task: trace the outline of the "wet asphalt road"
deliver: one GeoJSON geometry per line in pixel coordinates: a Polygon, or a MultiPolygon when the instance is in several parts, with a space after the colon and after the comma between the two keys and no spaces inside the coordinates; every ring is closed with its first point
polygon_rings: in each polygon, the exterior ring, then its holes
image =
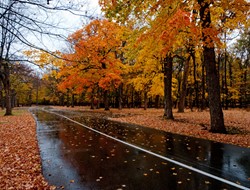
{"type": "Polygon", "coordinates": [[[54,113],[61,114],[76,121],[112,137],[110,138],[64,118],[54,114],[46,112],[41,109],[33,108],[31,111],[37,121],[37,135],[41,154],[43,170],[43,174],[50,184],[61,188],[73,190],[76,189],[130,189],[183,190],[191,190],[250,189],[250,149],[183,136],[168,133],[135,125],[123,124],[101,118],[97,118],[93,113],[65,112],[52,110],[54,113]],[[197,168],[198,172],[191,168],[197,168]]]}

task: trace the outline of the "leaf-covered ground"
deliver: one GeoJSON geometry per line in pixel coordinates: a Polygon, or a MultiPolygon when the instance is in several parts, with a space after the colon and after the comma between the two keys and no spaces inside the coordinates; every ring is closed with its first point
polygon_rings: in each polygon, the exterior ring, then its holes
{"type": "Polygon", "coordinates": [[[2,116],[4,111],[0,111],[0,189],[3,190],[18,189],[22,190],[35,189],[54,189],[54,187],[50,187],[46,181],[45,181],[41,172],[41,163],[36,135],[36,131],[35,122],[31,114],[26,110],[13,110],[14,116],[2,116]]]}
{"type": "MultiPolygon", "coordinates": [[[[41,163],[36,135],[36,124],[31,114],[26,110],[14,110],[14,116],[2,116],[4,112],[0,110],[0,189],[55,189],[55,187],[50,187],[43,177],[41,171],[41,163]]],[[[113,109],[107,112],[100,109],[92,111],[99,112],[107,116],[111,119],[123,122],[133,123],[175,133],[198,137],[237,145],[250,148],[250,112],[243,110],[230,110],[224,111],[225,124],[230,134],[213,134],[208,131],[209,127],[209,111],[197,112],[192,112],[188,110],[184,113],[178,113],[174,110],[175,121],[167,121],[163,119],[163,109],[149,109],[145,110],[141,109],[125,109],[121,110],[113,109]]],[[[55,107],[59,109],[88,110],[90,108],[82,107],[70,108],[62,107],[55,107]]]]}
{"type": "MultiPolygon", "coordinates": [[[[162,130],[169,132],[187,135],[190,136],[207,139],[225,143],[233,144],[241,146],[250,148],[250,112],[245,110],[236,109],[230,110],[224,110],[224,115],[225,125],[227,129],[228,134],[218,134],[209,132],[210,124],[210,118],[209,111],[197,112],[191,112],[190,110],[186,110],[185,113],[178,113],[177,110],[174,110],[175,121],[167,121],[163,119],[163,110],[159,109],[154,109],[142,110],[144,109],[136,110],[132,109],[125,110],[124,108],[123,112],[125,113],[123,117],[113,118],[114,120],[133,123],[162,130]]],[[[112,111],[116,113],[118,111],[112,111]]]]}
{"type": "MultiPolygon", "coordinates": [[[[212,140],[225,143],[233,144],[244,147],[250,148],[250,114],[249,110],[241,109],[236,109],[224,110],[224,115],[225,125],[229,134],[218,134],[209,132],[210,124],[210,119],[209,110],[203,111],[202,112],[196,111],[185,110],[185,113],[178,113],[176,109],[173,110],[175,121],[167,120],[169,121],[163,119],[163,115],[164,111],[163,109],[124,109],[120,110],[116,109],[112,109],[109,111],[103,111],[103,109],[100,109],[92,111],[96,112],[105,113],[110,119],[122,122],[127,122],[141,125],[162,130],[169,132],[191,136],[206,139],[212,140]]],[[[60,107],[56,107],[57,109],[80,110],[88,110],[89,112],[89,107],[78,107],[72,108],[60,107]]]]}

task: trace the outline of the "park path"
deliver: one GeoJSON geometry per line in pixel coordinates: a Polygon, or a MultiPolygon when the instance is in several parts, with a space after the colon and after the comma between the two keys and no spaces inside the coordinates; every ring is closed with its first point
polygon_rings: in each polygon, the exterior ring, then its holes
{"type": "Polygon", "coordinates": [[[250,149],[179,135],[175,135],[165,132],[139,126],[111,121],[104,117],[92,112],[77,112],[43,108],[32,108],[31,111],[36,119],[37,123],[37,135],[42,159],[43,173],[45,177],[51,185],[56,185],[58,189],[62,188],[67,189],[112,189],[163,189],[167,190],[182,189],[250,189],[250,184],[249,180],[250,174],[250,149]]]}

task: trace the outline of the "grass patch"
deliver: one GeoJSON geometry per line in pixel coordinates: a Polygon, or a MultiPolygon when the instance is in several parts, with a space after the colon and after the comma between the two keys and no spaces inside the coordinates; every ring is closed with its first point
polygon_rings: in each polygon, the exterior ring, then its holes
{"type": "Polygon", "coordinates": [[[0,120],[0,125],[3,124],[10,123],[6,121],[1,122],[0,120]]]}
{"type": "Polygon", "coordinates": [[[5,110],[2,110],[1,108],[0,112],[0,116],[3,116],[5,114],[5,110]]]}
{"type": "Polygon", "coordinates": [[[230,126],[226,128],[227,133],[230,134],[234,135],[237,134],[243,135],[244,134],[248,134],[249,132],[245,130],[235,127],[232,127],[230,126]]]}
{"type": "Polygon", "coordinates": [[[12,114],[16,116],[22,115],[26,112],[28,111],[26,110],[21,110],[17,109],[19,110],[12,110],[12,114]]]}
{"type": "MultiPolygon", "coordinates": [[[[12,115],[14,116],[18,116],[22,115],[27,112],[27,109],[22,109],[14,108],[12,111],[12,115]]],[[[0,110],[0,116],[4,116],[5,114],[5,110],[0,110]]]]}

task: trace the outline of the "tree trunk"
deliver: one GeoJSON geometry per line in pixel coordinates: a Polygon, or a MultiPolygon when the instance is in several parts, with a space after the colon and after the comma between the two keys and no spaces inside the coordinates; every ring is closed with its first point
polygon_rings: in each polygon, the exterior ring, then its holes
{"type": "Polygon", "coordinates": [[[210,120],[211,126],[211,132],[225,133],[226,132],[224,124],[224,119],[221,105],[220,96],[219,78],[217,74],[215,65],[212,61],[215,56],[214,49],[212,48],[208,48],[204,47],[205,66],[206,70],[207,78],[206,77],[208,88],[209,105],[210,111],[210,116],[211,122],[210,120]]]}
{"type": "Polygon", "coordinates": [[[243,103],[243,107],[247,108],[248,102],[247,93],[248,89],[247,91],[248,88],[247,86],[248,84],[248,76],[247,78],[248,74],[247,72],[249,71],[246,69],[245,68],[244,75],[244,84],[243,82],[244,90],[243,95],[244,99],[243,103]]]}
{"type": "Polygon", "coordinates": [[[21,107],[20,106],[19,98],[17,96],[16,101],[17,107],[21,107]]]}
{"type": "Polygon", "coordinates": [[[96,109],[100,109],[100,105],[101,101],[100,103],[101,95],[100,89],[101,88],[97,87],[97,94],[96,105],[96,109]]]}
{"type": "Polygon", "coordinates": [[[72,93],[71,98],[71,106],[73,109],[75,102],[75,94],[72,93]]]}
{"type": "Polygon", "coordinates": [[[155,100],[155,108],[158,109],[159,108],[159,104],[160,96],[158,95],[156,95],[155,100]]]}
{"type": "Polygon", "coordinates": [[[69,91],[67,91],[67,98],[66,99],[67,103],[66,104],[68,108],[70,106],[70,102],[69,91]]]}
{"type": "MultiPolygon", "coordinates": [[[[233,77],[232,68],[232,64],[230,60],[229,65],[229,86],[232,87],[233,87],[233,77]]],[[[230,106],[232,106],[232,99],[230,102],[230,106]]],[[[233,94],[229,93],[229,97],[231,97],[231,95],[233,94]]]]}
{"type": "Polygon", "coordinates": [[[173,57],[172,59],[171,55],[167,55],[163,62],[164,81],[164,118],[167,119],[174,119],[172,109],[172,77],[173,57]]]}
{"type": "Polygon", "coordinates": [[[145,111],[148,107],[148,100],[147,91],[145,89],[144,94],[144,109],[145,111]]]}
{"type": "Polygon", "coordinates": [[[17,107],[16,106],[16,92],[13,88],[11,91],[11,108],[17,107]]]}
{"type": "MultiPolygon", "coordinates": [[[[220,72],[219,74],[220,82],[220,88],[222,97],[221,102],[222,108],[225,108],[225,99],[224,84],[224,72],[220,72]]],[[[220,52],[217,57],[218,57],[217,59],[217,63],[219,70],[222,70],[223,71],[224,66],[224,62],[222,56],[222,55],[220,52]]]]}
{"type": "Polygon", "coordinates": [[[123,84],[120,84],[118,90],[119,95],[118,96],[118,109],[121,110],[122,108],[122,96],[123,92],[122,94],[123,88],[123,84]]]}
{"type": "Polygon", "coordinates": [[[91,105],[90,109],[92,109],[93,111],[95,102],[94,96],[94,92],[92,92],[91,95],[91,105]]]}
{"type": "Polygon", "coordinates": [[[61,94],[60,97],[60,106],[64,106],[64,94],[61,94]]]}
{"type": "Polygon", "coordinates": [[[132,86],[131,99],[131,106],[128,107],[130,108],[134,108],[135,107],[134,96],[134,88],[132,86]]]}
{"type": "Polygon", "coordinates": [[[108,90],[104,90],[104,110],[107,110],[105,111],[109,110],[109,103],[108,94],[108,90]]]}
{"type": "MultiPolygon", "coordinates": [[[[224,54],[224,84],[225,100],[225,110],[228,110],[228,92],[227,77],[227,47],[225,47],[224,54]]],[[[226,45],[226,31],[224,34],[224,39],[226,45]]]]}
{"type": "Polygon", "coordinates": [[[183,79],[182,83],[182,87],[181,91],[180,98],[178,105],[178,112],[183,113],[184,111],[185,106],[185,102],[187,91],[187,82],[189,71],[189,65],[190,57],[188,57],[188,59],[186,61],[184,68],[183,79]]]}
{"type": "Polygon", "coordinates": [[[5,115],[12,115],[11,99],[10,82],[10,70],[8,62],[1,57],[0,58],[0,84],[1,82],[0,88],[1,88],[0,90],[2,90],[2,86],[3,84],[3,89],[5,92],[5,104],[6,110],[5,115]]]}
{"type": "Polygon", "coordinates": [[[206,104],[205,89],[205,70],[203,62],[204,64],[204,62],[203,60],[202,67],[202,97],[201,106],[201,110],[204,110],[206,108],[206,104]]]}
{"type": "Polygon", "coordinates": [[[0,80],[0,104],[2,111],[4,108],[4,102],[3,91],[2,93],[3,89],[2,87],[2,83],[0,80]]]}
{"type": "Polygon", "coordinates": [[[12,115],[11,99],[10,83],[8,79],[5,79],[4,83],[5,97],[5,105],[6,109],[5,116],[10,115],[12,115]]]}
{"type": "Polygon", "coordinates": [[[215,52],[213,42],[204,32],[207,28],[211,27],[211,19],[209,7],[210,5],[208,2],[200,0],[198,0],[198,1],[200,5],[200,14],[202,22],[202,30],[204,46],[203,52],[204,58],[204,63],[206,71],[206,76],[208,88],[209,103],[210,113],[210,121],[211,127],[210,131],[212,132],[221,133],[225,133],[226,131],[224,124],[224,119],[221,105],[220,96],[220,89],[218,71],[217,73],[215,58],[215,52]],[[210,41],[210,42],[211,43],[207,44],[206,43],[210,41]]]}
{"type": "Polygon", "coordinates": [[[199,110],[199,95],[198,82],[196,77],[197,75],[196,62],[194,50],[192,50],[191,55],[193,63],[193,68],[194,66],[193,73],[194,84],[195,90],[195,98],[194,103],[193,105],[197,107],[199,110]]]}
{"type": "Polygon", "coordinates": [[[3,73],[1,77],[1,78],[3,85],[5,93],[5,104],[6,110],[5,115],[12,115],[11,99],[10,78],[10,73],[9,66],[8,62],[4,62],[1,58],[1,63],[0,65],[3,65],[3,73]]]}

